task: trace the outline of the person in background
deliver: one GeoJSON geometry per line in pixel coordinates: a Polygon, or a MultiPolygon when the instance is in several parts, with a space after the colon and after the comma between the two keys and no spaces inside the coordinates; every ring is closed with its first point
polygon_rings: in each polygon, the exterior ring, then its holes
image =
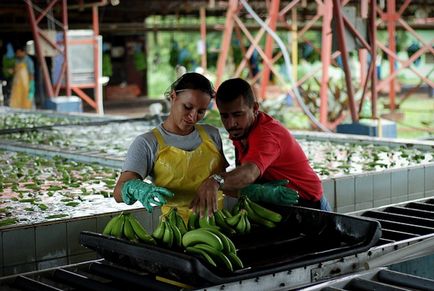
{"type": "Polygon", "coordinates": [[[26,50],[26,46],[18,46],[15,52],[16,60],[14,68],[10,101],[10,108],[30,109],[34,108],[35,83],[34,78],[34,74],[35,72],[33,60],[27,55],[26,50]]]}
{"type": "Polygon", "coordinates": [[[278,121],[260,110],[252,89],[249,83],[239,78],[227,80],[221,84],[216,93],[216,103],[224,126],[228,132],[236,151],[236,168],[229,172],[222,172],[213,175],[206,179],[199,188],[197,195],[191,206],[194,211],[198,211],[203,215],[207,209],[216,209],[216,194],[219,190],[234,196],[241,194],[245,195],[254,201],[263,202],[279,205],[294,205],[295,196],[298,192],[298,205],[313,208],[325,210],[332,210],[324,196],[321,181],[309,164],[308,160],[300,145],[288,130],[278,121]]]}
{"type": "MultiPolygon", "coordinates": [[[[211,82],[201,74],[195,73],[185,73],[174,82],[166,92],[171,104],[170,112],[167,119],[154,129],[137,137],[129,148],[122,171],[114,190],[114,197],[116,201],[132,204],[139,200],[150,213],[154,207],[160,206],[163,214],[167,213],[172,207],[176,207],[183,218],[187,221],[190,211],[189,207],[199,185],[212,174],[224,171],[228,164],[224,156],[221,137],[217,128],[204,124],[197,124],[204,117],[209,104],[215,93],[211,82]],[[152,184],[142,181],[148,176],[152,179],[152,184]]],[[[216,193],[218,204],[223,207],[223,193],[216,193]]]]}
{"type": "Polygon", "coordinates": [[[6,45],[5,49],[6,49],[5,53],[2,57],[2,69],[1,74],[0,81],[2,81],[3,90],[4,100],[4,104],[8,106],[9,102],[11,87],[12,82],[15,63],[15,54],[14,49],[11,43],[9,41],[6,45]]]}

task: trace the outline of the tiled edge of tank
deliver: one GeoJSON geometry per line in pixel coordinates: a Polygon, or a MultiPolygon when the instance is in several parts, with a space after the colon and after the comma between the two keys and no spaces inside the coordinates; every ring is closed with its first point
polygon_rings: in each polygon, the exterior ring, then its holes
{"type": "MultiPolygon", "coordinates": [[[[120,211],[116,212],[106,213],[96,215],[70,219],[65,219],[37,224],[17,226],[6,228],[0,230],[0,261],[1,265],[0,272],[0,276],[4,276],[9,275],[48,268],[62,265],[75,263],[98,258],[98,256],[95,252],[80,245],[79,240],[79,235],[81,231],[85,231],[102,232],[104,227],[111,217],[117,215],[120,211]]],[[[150,214],[142,208],[138,209],[128,210],[124,211],[130,213],[136,216],[149,233],[153,228],[153,221],[157,221],[161,213],[157,210],[150,214]]]]}
{"type": "MultiPolygon", "coordinates": [[[[389,169],[377,172],[369,172],[358,174],[353,174],[337,177],[331,177],[322,180],[325,195],[329,201],[334,211],[344,213],[392,204],[415,199],[434,196],[434,163],[394,169],[389,169]]],[[[326,141],[342,143],[371,144],[398,147],[404,145],[424,151],[434,151],[434,142],[428,141],[383,138],[355,135],[329,133],[309,132],[296,131],[292,133],[298,139],[303,139],[315,141],[326,141]]]]}
{"type": "Polygon", "coordinates": [[[314,141],[327,141],[341,143],[371,144],[388,146],[393,147],[397,147],[402,145],[411,146],[420,150],[427,151],[434,150],[434,142],[430,141],[418,140],[393,138],[385,138],[373,137],[361,135],[342,134],[332,133],[316,132],[298,131],[292,131],[294,137],[298,139],[304,139],[314,141]]]}
{"type": "Polygon", "coordinates": [[[396,169],[391,169],[380,172],[367,173],[324,179],[322,181],[325,195],[329,201],[334,211],[344,213],[392,204],[421,198],[434,196],[434,163],[396,169]]]}

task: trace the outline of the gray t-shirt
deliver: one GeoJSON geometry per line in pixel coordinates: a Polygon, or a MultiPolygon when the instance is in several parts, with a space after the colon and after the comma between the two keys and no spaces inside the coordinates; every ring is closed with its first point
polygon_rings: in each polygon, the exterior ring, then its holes
{"type": "MultiPolygon", "coordinates": [[[[129,148],[123,166],[122,171],[130,171],[139,174],[142,178],[146,178],[152,172],[158,149],[158,143],[156,138],[152,131],[150,131],[136,137],[135,139],[129,148]]],[[[191,151],[197,148],[202,142],[198,132],[195,128],[190,134],[183,136],[174,134],[169,132],[164,129],[161,123],[157,128],[160,132],[166,144],[187,151],[191,151]]],[[[218,129],[210,125],[205,124],[201,124],[208,135],[215,144],[217,148],[224,158],[222,142],[218,129]]],[[[228,164],[225,158],[225,164],[228,165],[228,164]]]]}

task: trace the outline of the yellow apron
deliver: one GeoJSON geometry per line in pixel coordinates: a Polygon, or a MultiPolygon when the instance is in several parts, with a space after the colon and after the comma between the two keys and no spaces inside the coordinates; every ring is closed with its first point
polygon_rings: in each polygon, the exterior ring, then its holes
{"type": "Polygon", "coordinates": [[[14,75],[11,89],[10,108],[32,109],[32,100],[29,99],[29,86],[30,80],[29,75],[26,64],[24,62],[20,62],[15,65],[14,75]]]}
{"type": "MultiPolygon", "coordinates": [[[[163,214],[166,214],[171,208],[176,207],[179,213],[187,223],[190,212],[189,206],[191,202],[196,195],[197,189],[203,181],[213,174],[224,170],[224,158],[201,125],[196,125],[195,127],[199,134],[202,142],[195,150],[189,151],[185,151],[176,147],[167,145],[158,129],[154,128],[153,133],[157,140],[159,147],[153,169],[154,184],[161,187],[164,187],[175,193],[174,197],[168,200],[168,203],[161,208],[163,214]]],[[[223,206],[223,194],[219,190],[218,195],[218,206],[220,210],[223,206]]]]}

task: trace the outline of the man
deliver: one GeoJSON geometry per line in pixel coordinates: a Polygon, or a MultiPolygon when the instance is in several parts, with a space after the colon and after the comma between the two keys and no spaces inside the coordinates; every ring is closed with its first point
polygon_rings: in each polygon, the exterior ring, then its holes
{"type": "Polygon", "coordinates": [[[294,188],[299,194],[298,205],[308,207],[330,211],[330,207],[324,197],[321,181],[309,164],[307,158],[299,144],[286,128],[275,119],[263,112],[259,111],[259,104],[255,100],[252,88],[247,82],[239,78],[235,78],[226,81],[221,84],[216,94],[216,101],[222,122],[234,144],[236,155],[236,168],[229,172],[211,176],[202,183],[191,206],[195,211],[200,210],[201,215],[205,214],[205,209],[216,209],[216,194],[219,189],[232,196],[237,196],[238,192],[248,196],[253,200],[266,202],[281,205],[290,205],[294,203],[294,188]]]}
{"type": "Polygon", "coordinates": [[[25,46],[21,46],[16,49],[16,60],[15,65],[11,92],[10,105],[11,108],[31,109],[35,106],[33,101],[35,92],[34,72],[35,73],[33,60],[27,55],[25,46]]]}

